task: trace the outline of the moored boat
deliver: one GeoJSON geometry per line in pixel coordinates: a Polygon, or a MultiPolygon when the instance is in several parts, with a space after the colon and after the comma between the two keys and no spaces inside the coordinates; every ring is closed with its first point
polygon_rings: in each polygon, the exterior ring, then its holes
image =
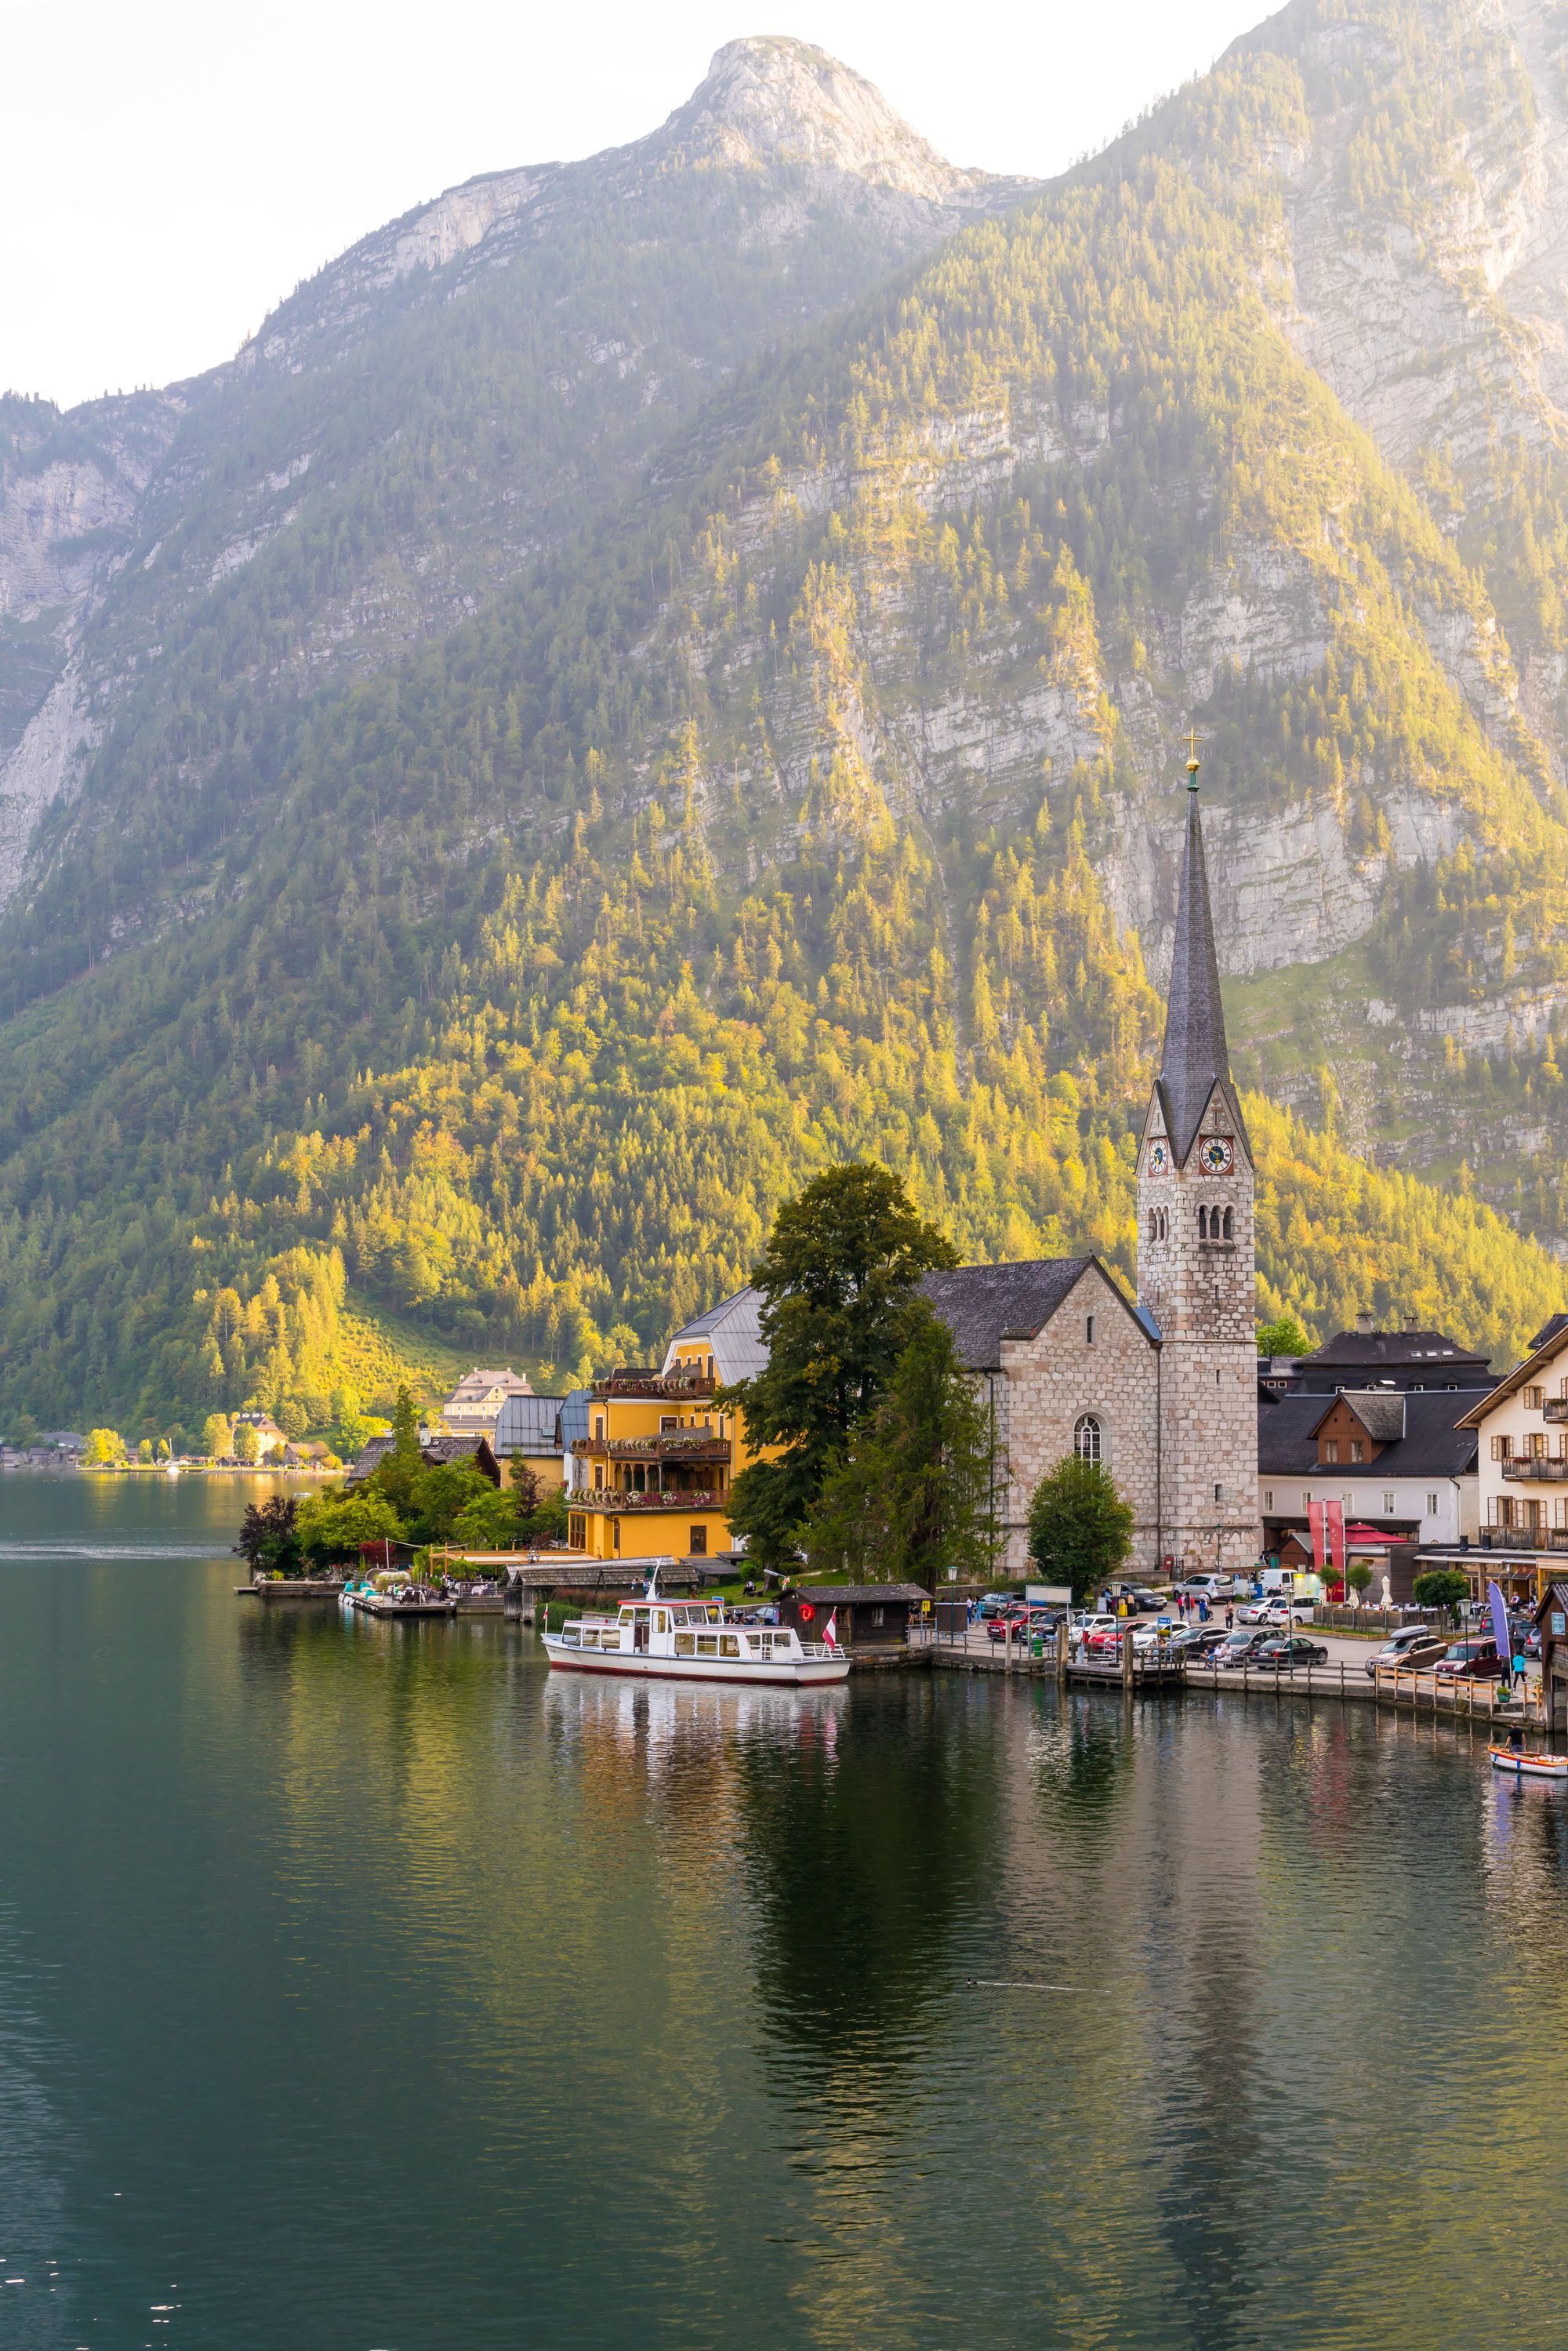
{"type": "Polygon", "coordinates": [[[1490,1751],[1493,1769],[1520,1776],[1568,1781],[1568,1755],[1556,1755],[1494,1746],[1490,1751]]]}
{"type": "Polygon", "coordinates": [[[851,1659],[832,1637],[821,1642],[802,1642],[794,1628],[749,1621],[729,1613],[722,1602],[674,1600],[658,1593],[654,1578],[645,1597],[623,1604],[614,1614],[587,1614],[568,1621],[559,1633],[544,1633],[543,1642],[552,1667],[625,1677],[656,1677],[710,1682],[810,1686],[843,1681],[850,1672],[851,1659]]]}

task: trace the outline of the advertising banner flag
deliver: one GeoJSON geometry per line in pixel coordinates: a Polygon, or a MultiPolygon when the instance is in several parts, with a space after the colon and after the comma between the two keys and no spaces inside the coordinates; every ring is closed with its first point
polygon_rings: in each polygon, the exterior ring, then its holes
{"type": "Polygon", "coordinates": [[[1312,1538],[1314,1570],[1321,1574],[1326,1563],[1326,1551],[1324,1520],[1325,1504],[1321,1501],[1311,1501],[1307,1507],[1312,1538]]]}
{"type": "Polygon", "coordinates": [[[1346,1562],[1343,1510],[1343,1502],[1337,1499],[1325,1501],[1324,1508],[1331,1565],[1333,1574],[1343,1585],[1345,1573],[1346,1562]]]}
{"type": "Polygon", "coordinates": [[[1496,1581],[1488,1583],[1488,1597],[1492,1630],[1500,1657],[1511,1661],[1513,1648],[1507,1604],[1496,1581]]]}

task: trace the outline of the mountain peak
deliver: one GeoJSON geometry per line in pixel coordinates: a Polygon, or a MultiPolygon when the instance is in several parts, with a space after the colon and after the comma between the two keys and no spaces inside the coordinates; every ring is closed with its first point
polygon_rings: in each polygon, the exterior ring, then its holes
{"type": "Polygon", "coordinates": [[[660,142],[734,164],[790,162],[846,173],[933,202],[950,203],[992,185],[988,175],[954,167],[908,125],[873,85],[821,48],[785,36],[752,36],[727,42],[716,52],[704,81],[657,134],[660,142]]]}

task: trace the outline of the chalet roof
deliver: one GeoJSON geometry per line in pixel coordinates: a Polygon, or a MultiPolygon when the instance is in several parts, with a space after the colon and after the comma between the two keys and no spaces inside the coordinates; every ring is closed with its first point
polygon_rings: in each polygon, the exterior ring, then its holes
{"type": "Polygon", "coordinates": [[[525,1376],[514,1374],[509,1367],[491,1369],[476,1367],[464,1375],[454,1388],[452,1401],[465,1398],[478,1398],[498,1385],[509,1395],[531,1394],[530,1384],[525,1376]]]}
{"type": "Polygon", "coordinates": [[[1295,1360],[1297,1379],[1321,1371],[1343,1374],[1359,1371],[1364,1374],[1419,1371],[1425,1378],[1463,1378],[1468,1385],[1490,1377],[1490,1358],[1471,1350],[1448,1334],[1434,1330],[1374,1331],[1344,1331],[1339,1332],[1309,1355],[1295,1360]]]}
{"type": "Polygon", "coordinates": [[[1531,1384],[1556,1360],[1568,1353],[1568,1315],[1554,1315],[1538,1334],[1529,1354],[1489,1391],[1465,1417],[1466,1426],[1479,1427],[1489,1412],[1522,1386],[1531,1384]]]}
{"type": "MultiPolygon", "coordinates": [[[[1319,1395],[1259,1395],[1259,1463],[1260,1476],[1312,1478],[1327,1474],[1350,1481],[1360,1479],[1385,1486],[1392,1478],[1458,1477],[1476,1467],[1477,1437],[1458,1408],[1467,1401],[1467,1393],[1433,1389],[1396,1394],[1389,1400],[1404,1413],[1402,1434],[1384,1443],[1375,1462],[1333,1465],[1331,1474],[1319,1467],[1315,1432],[1335,1400],[1319,1395]]],[[[1364,1395],[1349,1398],[1359,1416],[1364,1395]]]]}
{"type": "Polygon", "coordinates": [[[1399,1442],[1406,1433],[1406,1394],[1398,1390],[1344,1390],[1327,1399],[1318,1399],[1322,1407],[1310,1433],[1314,1438],[1322,1424],[1342,1402],[1350,1408],[1374,1442],[1385,1446],[1399,1442]]]}
{"type": "Polygon", "coordinates": [[[508,1395],[500,1407],[492,1446],[498,1457],[514,1451],[536,1455],[561,1450],[560,1414],[564,1397],[531,1394],[508,1395]]]}
{"type": "Polygon", "coordinates": [[[1220,1088],[1239,1138],[1250,1156],[1239,1102],[1231,1082],[1196,780],[1189,790],[1184,859],[1178,900],[1163,1052],[1157,1083],[1166,1123],[1178,1165],[1186,1163],[1216,1087],[1220,1088]]]}
{"type": "MultiPolygon", "coordinates": [[[[500,1469],[487,1436],[481,1433],[432,1437],[421,1445],[421,1458],[428,1467],[443,1466],[469,1458],[493,1483],[499,1484],[500,1469]]],[[[357,1483],[369,1476],[392,1449],[395,1440],[390,1434],[371,1437],[350,1468],[347,1483],[357,1483]]]]}
{"type": "Polygon", "coordinates": [[[667,1372],[672,1367],[677,1344],[704,1342],[714,1358],[716,1376],[722,1384],[732,1384],[756,1375],[767,1365],[768,1351],[759,1321],[764,1294],[748,1286],[725,1299],[680,1328],[673,1336],[666,1350],[663,1369],[667,1372]]]}
{"type": "Polygon", "coordinates": [[[913,1583],[887,1583],[853,1585],[794,1585],[780,1597],[785,1604],[806,1603],[819,1608],[891,1602],[921,1603],[933,1596],[923,1586],[913,1583]]]}

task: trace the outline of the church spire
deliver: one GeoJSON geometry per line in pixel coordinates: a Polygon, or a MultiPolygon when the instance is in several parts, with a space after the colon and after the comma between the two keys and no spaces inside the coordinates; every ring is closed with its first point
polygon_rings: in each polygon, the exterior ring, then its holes
{"type": "Polygon", "coordinates": [[[1176,1165],[1185,1164],[1215,1086],[1219,1084],[1241,1130],[1240,1114],[1231,1083],[1198,804],[1197,742],[1194,736],[1187,765],[1189,795],[1183,869],[1180,886],[1159,1084],[1176,1165]]]}

